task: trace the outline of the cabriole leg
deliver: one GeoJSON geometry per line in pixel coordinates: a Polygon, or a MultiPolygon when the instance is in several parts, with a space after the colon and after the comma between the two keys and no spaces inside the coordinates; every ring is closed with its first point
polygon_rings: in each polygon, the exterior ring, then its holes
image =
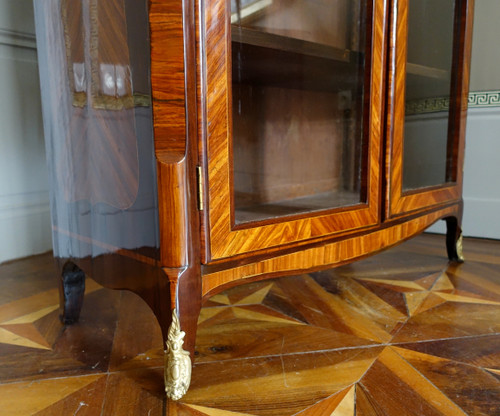
{"type": "Polygon", "coordinates": [[[446,243],[448,255],[449,260],[455,262],[464,262],[462,247],[462,231],[456,217],[446,217],[447,228],[446,243]]]}
{"type": "Polygon", "coordinates": [[[85,289],[85,273],[73,263],[69,262],[62,267],[60,286],[60,304],[62,312],[60,316],[61,322],[64,324],[72,324],[78,321],[83,301],[85,289]]]}
{"type": "Polygon", "coordinates": [[[179,400],[185,395],[190,385],[192,365],[194,358],[197,322],[201,307],[201,281],[199,267],[192,267],[181,270],[164,269],[170,282],[170,287],[172,318],[168,331],[164,336],[165,352],[165,389],[167,397],[172,400],[179,400]]]}

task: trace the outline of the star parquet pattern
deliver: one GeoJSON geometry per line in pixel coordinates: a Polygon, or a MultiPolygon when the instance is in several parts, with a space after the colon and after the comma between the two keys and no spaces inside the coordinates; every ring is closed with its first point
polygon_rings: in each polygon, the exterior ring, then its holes
{"type": "Polygon", "coordinates": [[[48,255],[30,259],[35,272],[12,276],[20,261],[0,266],[0,415],[83,415],[272,416],[371,416],[500,415],[500,242],[470,239],[465,242],[466,263],[459,265],[446,262],[443,237],[424,235],[386,252],[353,264],[326,271],[252,283],[230,289],[209,299],[202,310],[198,323],[197,352],[191,388],[179,403],[167,402],[163,396],[161,336],[153,316],[141,300],[129,293],[106,290],[87,279],[86,298],[80,322],[70,327],[59,324],[57,288],[52,287],[48,255]]]}

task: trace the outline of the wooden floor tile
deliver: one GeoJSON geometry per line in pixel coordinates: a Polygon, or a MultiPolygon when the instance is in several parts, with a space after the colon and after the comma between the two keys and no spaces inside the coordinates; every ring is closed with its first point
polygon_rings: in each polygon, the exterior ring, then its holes
{"type": "Polygon", "coordinates": [[[58,415],[283,416],[391,416],[500,415],[500,242],[466,239],[464,244],[467,261],[460,265],[448,263],[445,256],[444,237],[423,235],[377,256],[332,270],[259,282],[233,288],[208,300],[200,315],[191,390],[180,402],[165,401],[163,389],[163,354],[159,327],[147,305],[132,293],[106,290],[89,279],[80,323],[72,326],[61,326],[58,317],[58,296],[50,254],[0,265],[0,415],[58,415]]]}
{"type": "Polygon", "coordinates": [[[159,367],[163,366],[164,360],[161,331],[159,326],[150,308],[138,296],[131,292],[124,291],[121,295],[117,313],[118,319],[117,319],[109,367],[109,371],[124,370],[128,370],[136,368],[153,367],[159,367]],[[137,336],[131,336],[131,332],[135,334],[138,330],[137,336]]]}
{"type": "MultiPolygon", "coordinates": [[[[53,308],[53,298],[47,299],[48,307],[43,306],[35,295],[26,299],[37,298],[35,311],[28,311],[23,299],[13,302],[12,308],[15,312],[17,305],[21,305],[19,313],[10,312],[8,320],[0,323],[0,382],[78,375],[107,371],[113,343],[114,331],[117,319],[116,309],[121,293],[101,289],[91,290],[86,295],[85,304],[92,306],[83,309],[79,323],[71,326],[62,326],[59,320],[59,311],[53,308]]],[[[3,304],[2,308],[7,309],[10,304],[3,304]]]]}
{"type": "Polygon", "coordinates": [[[163,377],[163,368],[144,368],[123,372],[118,372],[110,374],[107,381],[106,394],[104,401],[102,412],[103,415],[137,415],[160,416],[165,413],[165,405],[163,377]]]}
{"type": "Polygon", "coordinates": [[[376,359],[382,347],[346,349],[304,354],[292,354],[242,360],[221,361],[196,365],[193,372],[192,388],[181,402],[188,404],[207,404],[212,407],[238,412],[246,412],[257,415],[293,415],[308,408],[330,396],[343,390],[358,381],[376,359]]]}
{"type": "Polygon", "coordinates": [[[373,397],[366,392],[364,387],[360,383],[356,387],[356,416],[386,416],[385,410],[382,410],[380,406],[373,397]]]}
{"type": "MultiPolygon", "coordinates": [[[[84,386],[78,390],[53,404],[34,414],[37,416],[73,415],[83,416],[88,416],[101,415],[104,398],[106,394],[107,376],[103,375],[91,383],[84,386]]],[[[81,380],[89,377],[89,376],[80,377],[81,380]]],[[[63,383],[65,383],[66,379],[62,379],[63,383]]]]}
{"type": "Polygon", "coordinates": [[[415,416],[426,415],[431,416],[438,415],[457,416],[466,414],[451,400],[443,393],[428,381],[413,367],[400,356],[388,347],[384,351],[364,376],[360,383],[371,398],[379,407],[385,415],[410,415],[415,416]]]}
{"type": "Polygon", "coordinates": [[[297,414],[297,416],[319,416],[323,415],[340,416],[354,416],[355,410],[355,386],[353,385],[343,390],[297,414]]]}
{"type": "Polygon", "coordinates": [[[49,408],[72,408],[77,411],[82,401],[86,407],[89,396],[88,388],[90,385],[92,400],[95,399],[94,395],[100,393],[105,384],[99,383],[99,380],[106,377],[102,375],[93,375],[82,377],[71,377],[24,382],[7,384],[0,385],[0,400],[1,406],[0,415],[21,416],[46,413],[49,408]],[[66,402],[71,395],[70,404],[66,402]],[[75,392],[79,393],[75,398],[75,392]]]}
{"type": "Polygon", "coordinates": [[[457,338],[423,342],[400,344],[401,347],[437,357],[445,358],[451,360],[484,368],[496,368],[500,370],[500,334],[495,334],[478,337],[471,337],[457,338]]]}
{"type": "Polygon", "coordinates": [[[498,410],[498,406],[500,402],[500,382],[492,375],[480,368],[450,360],[429,355],[401,348],[397,348],[396,352],[421,374],[448,397],[453,399],[460,408],[468,415],[494,415],[498,410]]]}
{"type": "Polygon", "coordinates": [[[453,301],[449,301],[411,317],[404,326],[393,338],[393,342],[397,343],[437,339],[467,337],[494,334],[500,332],[499,307],[494,305],[487,305],[475,303],[465,303],[453,301]]]}

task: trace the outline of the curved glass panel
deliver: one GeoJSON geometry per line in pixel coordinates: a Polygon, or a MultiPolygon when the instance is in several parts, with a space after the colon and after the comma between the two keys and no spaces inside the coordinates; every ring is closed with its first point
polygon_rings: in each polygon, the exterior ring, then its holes
{"type": "Polygon", "coordinates": [[[233,177],[235,220],[237,224],[354,205],[366,202],[366,188],[367,140],[363,130],[365,86],[367,75],[366,52],[371,46],[366,43],[367,16],[372,14],[366,8],[368,2],[357,0],[318,1],[294,0],[231,0],[232,69],[232,127],[233,177]]]}
{"type": "Polygon", "coordinates": [[[444,184],[453,180],[450,171],[453,165],[453,150],[454,141],[449,129],[450,119],[450,103],[453,87],[453,50],[455,26],[455,0],[409,0],[408,21],[408,37],[406,75],[406,85],[403,170],[403,191],[444,184]]]}
{"type": "Polygon", "coordinates": [[[150,95],[148,1],[126,0],[44,0],[34,2],[45,136],[51,186],[51,207],[53,230],[54,255],[61,259],[94,259],[99,256],[127,252],[146,257],[153,263],[158,259],[159,242],[155,163],[153,144],[152,111],[150,95]]]}

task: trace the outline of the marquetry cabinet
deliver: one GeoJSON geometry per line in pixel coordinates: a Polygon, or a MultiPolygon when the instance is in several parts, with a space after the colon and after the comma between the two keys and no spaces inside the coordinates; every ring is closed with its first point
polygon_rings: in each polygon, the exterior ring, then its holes
{"type": "Polygon", "coordinates": [[[34,0],[46,143],[50,171],[54,253],[60,276],[62,322],[76,321],[82,304],[85,273],[107,287],[132,290],[144,299],[158,317],[165,343],[165,377],[167,396],[178,400],[188,388],[194,351],[197,319],[203,299],[233,285],[278,276],[330,268],[373,254],[419,233],[439,219],[448,221],[447,247],[450,260],[461,261],[462,171],[474,0],[34,0]]]}

